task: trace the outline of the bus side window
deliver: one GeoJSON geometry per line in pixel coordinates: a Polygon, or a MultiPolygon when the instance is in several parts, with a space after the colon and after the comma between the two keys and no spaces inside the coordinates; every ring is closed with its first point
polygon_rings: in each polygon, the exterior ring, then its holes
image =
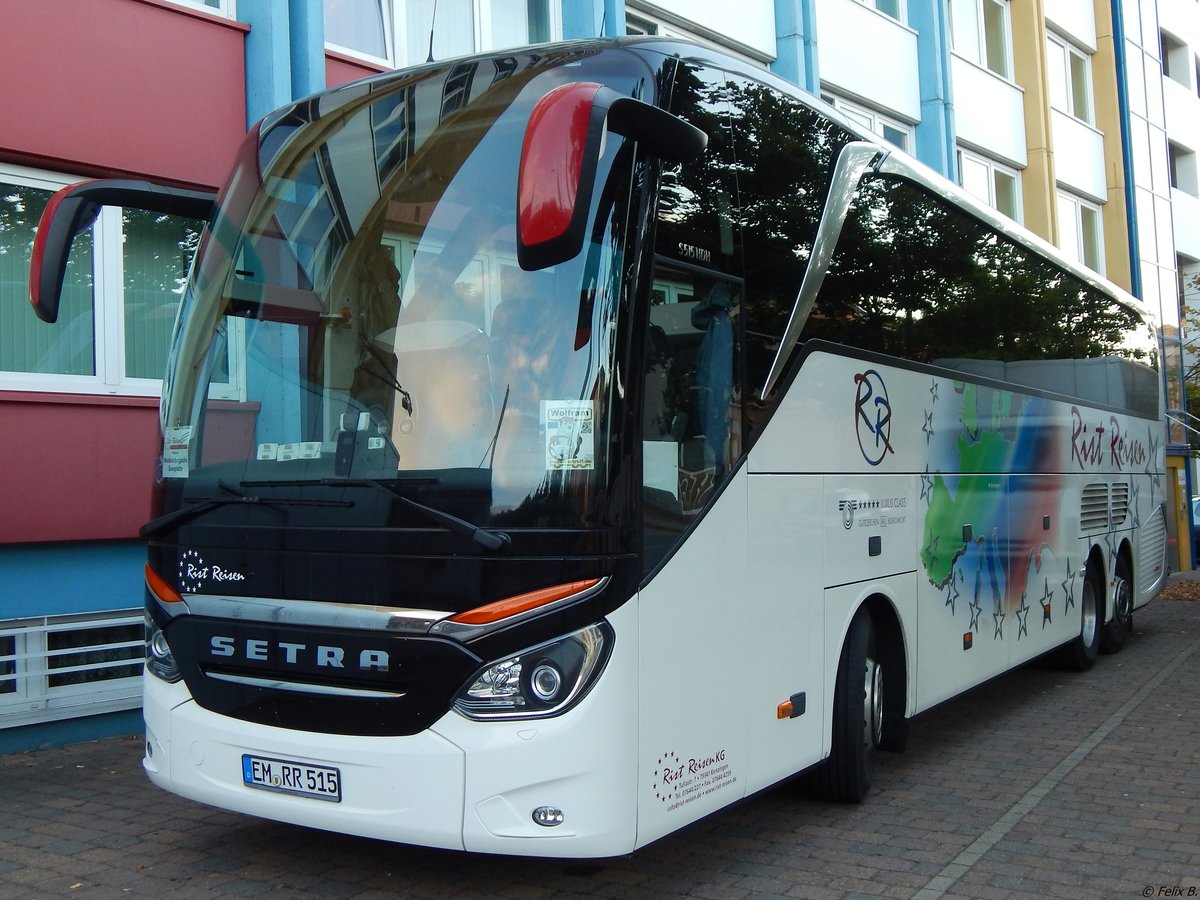
{"type": "Polygon", "coordinates": [[[660,266],[655,277],[655,295],[663,299],[651,306],[647,339],[643,431],[644,498],[648,541],[656,537],[668,543],[705,507],[740,453],[740,391],[737,385],[736,348],[737,322],[740,304],[740,285],[722,278],[671,270],[660,266]]]}
{"type": "Polygon", "coordinates": [[[775,397],[758,397],[794,307],[828,191],[830,174],[838,152],[853,137],[796,99],[740,75],[727,75],[726,93],[729,99],[741,240],[745,268],[744,345],[746,437],[751,444],[763,426],[775,397]]]}

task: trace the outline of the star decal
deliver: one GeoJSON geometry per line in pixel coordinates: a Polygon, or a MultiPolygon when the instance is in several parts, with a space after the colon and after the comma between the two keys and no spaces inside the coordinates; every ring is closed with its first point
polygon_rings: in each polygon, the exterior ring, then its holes
{"type": "Polygon", "coordinates": [[[929,444],[931,439],[935,432],[934,431],[932,417],[932,411],[926,411],[924,414],[924,422],[922,430],[926,435],[927,446],[929,444]]]}
{"type": "Polygon", "coordinates": [[[1111,568],[1115,571],[1115,563],[1117,556],[1117,550],[1116,546],[1117,536],[1115,532],[1111,531],[1104,535],[1104,541],[1108,551],[1108,557],[1111,562],[1111,568]]]}
{"type": "Polygon", "coordinates": [[[950,606],[952,617],[956,611],[955,603],[961,595],[953,577],[951,577],[944,606],[950,606]]]}
{"type": "Polygon", "coordinates": [[[1154,475],[1153,467],[1155,466],[1157,459],[1160,436],[1156,434],[1154,429],[1148,429],[1148,441],[1150,446],[1145,469],[1145,474],[1150,475],[1154,475]]]}
{"type": "Polygon", "coordinates": [[[927,546],[923,549],[923,553],[929,560],[931,566],[936,564],[938,559],[937,552],[938,546],[940,542],[940,535],[934,535],[927,546]]]}
{"type": "Polygon", "coordinates": [[[932,379],[929,391],[931,395],[933,401],[936,405],[938,398],[938,382],[932,379]]]}
{"type": "Polygon", "coordinates": [[[1062,583],[1065,596],[1064,615],[1075,605],[1074,586],[1076,575],[1070,564],[1069,557],[1067,560],[1067,577],[1062,583]]]}
{"type": "Polygon", "coordinates": [[[970,604],[971,618],[969,630],[973,632],[978,630],[979,620],[982,610],[982,608],[978,602],[977,596],[970,604]]]}
{"type": "Polygon", "coordinates": [[[929,473],[928,465],[926,465],[925,473],[921,475],[921,490],[920,499],[927,502],[931,502],[932,489],[934,482],[929,473]]]}
{"type": "Polygon", "coordinates": [[[993,615],[995,626],[995,630],[994,639],[1003,639],[1002,627],[1005,614],[1003,611],[997,610],[993,615]]]}
{"type": "Polygon", "coordinates": [[[1027,625],[1027,619],[1030,609],[1026,601],[1026,593],[1022,592],[1020,607],[1015,611],[1018,619],[1018,641],[1022,635],[1028,636],[1027,625]]]}
{"type": "Polygon", "coordinates": [[[1130,496],[1130,510],[1132,521],[1132,527],[1136,529],[1140,526],[1139,502],[1140,484],[1136,479],[1131,479],[1130,496]]]}
{"type": "Polygon", "coordinates": [[[1049,588],[1047,579],[1045,583],[1044,592],[1040,602],[1042,607],[1043,615],[1043,631],[1047,623],[1052,624],[1052,593],[1049,588]]]}

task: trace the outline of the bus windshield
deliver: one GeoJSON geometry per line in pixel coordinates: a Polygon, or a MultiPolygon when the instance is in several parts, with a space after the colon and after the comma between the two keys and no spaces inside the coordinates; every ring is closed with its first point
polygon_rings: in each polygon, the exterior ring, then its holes
{"type": "Polygon", "coordinates": [[[624,52],[589,57],[568,52],[557,56],[515,56],[377,79],[298,104],[266,121],[249,142],[200,251],[193,285],[180,318],[164,404],[164,476],[226,484],[283,485],[365,480],[392,485],[437,483],[439,496],[470,493],[473,524],[578,527],[608,483],[608,433],[614,420],[614,341],[634,143],[609,134],[599,162],[583,249],[574,259],[529,272],[518,265],[515,241],[517,181],[522,141],[533,104],[559,83],[585,77],[629,96],[652,88],[648,69],[624,52]]]}

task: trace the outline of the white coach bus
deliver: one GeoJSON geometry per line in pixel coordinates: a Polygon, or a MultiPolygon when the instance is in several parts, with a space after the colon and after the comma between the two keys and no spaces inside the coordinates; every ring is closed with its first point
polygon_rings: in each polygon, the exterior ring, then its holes
{"type": "Polygon", "coordinates": [[[37,236],[33,304],[52,320],[66,245],[103,203],[199,214],[208,220],[178,318],[161,409],[163,441],[158,514],[148,525],[145,771],[157,786],[204,803],[286,822],[416,844],[497,853],[586,858],[626,853],[799,772],[823,795],[856,803],[868,792],[874,752],[903,749],[910,717],[1017,665],[1052,652],[1079,670],[1126,641],[1135,609],[1150,600],[1165,577],[1164,459],[1158,341],[1138,302],[909,158],[774,77],[685,42],[640,39],[545,46],[426,65],[339,87],[277,111],[253,130],[220,197],[133,183],[86,182],[54,197],[37,236]]]}

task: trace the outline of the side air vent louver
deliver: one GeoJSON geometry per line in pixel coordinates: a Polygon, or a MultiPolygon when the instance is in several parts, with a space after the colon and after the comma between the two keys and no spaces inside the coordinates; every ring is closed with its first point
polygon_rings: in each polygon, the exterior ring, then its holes
{"type": "Polygon", "coordinates": [[[1156,591],[1166,571],[1167,535],[1166,519],[1163,511],[1161,507],[1152,513],[1149,522],[1144,522],[1139,534],[1139,551],[1137,555],[1137,570],[1134,574],[1136,595],[1135,602],[1142,602],[1156,591]]]}
{"type": "Polygon", "coordinates": [[[1109,524],[1109,491],[1107,483],[1094,483],[1086,486],[1083,490],[1081,504],[1081,529],[1085,531],[1096,529],[1106,529],[1109,524]]]}
{"type": "Polygon", "coordinates": [[[1111,524],[1115,526],[1123,524],[1129,516],[1129,505],[1130,489],[1128,484],[1119,483],[1112,486],[1111,505],[1111,524]]]}

